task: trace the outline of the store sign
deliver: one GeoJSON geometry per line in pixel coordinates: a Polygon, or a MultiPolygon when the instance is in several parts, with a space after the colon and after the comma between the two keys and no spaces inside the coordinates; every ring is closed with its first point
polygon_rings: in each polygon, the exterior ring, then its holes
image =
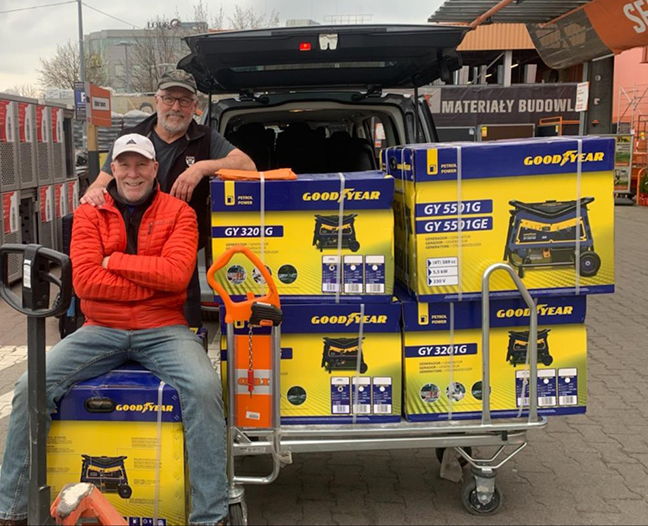
{"type": "Polygon", "coordinates": [[[39,200],[40,220],[42,223],[46,223],[52,221],[53,217],[52,209],[53,207],[53,188],[50,184],[49,186],[43,186],[39,187],[39,200]]]}
{"type": "Polygon", "coordinates": [[[82,121],[86,120],[86,90],[84,82],[76,81],[74,84],[75,120],[82,121]]]}
{"type": "Polygon", "coordinates": [[[89,102],[88,106],[89,114],[89,119],[92,124],[99,127],[112,127],[111,108],[111,93],[109,90],[101,88],[89,82],[88,87],[89,102]]]}
{"type": "Polygon", "coordinates": [[[648,45],[648,3],[644,0],[593,0],[576,10],[569,13],[550,24],[527,24],[528,33],[543,61],[552,69],[562,69],[594,59],[629,49],[648,45]]]}
{"type": "Polygon", "coordinates": [[[65,183],[67,187],[66,189],[67,213],[72,213],[78,208],[79,204],[79,196],[78,194],[79,184],[78,180],[73,180],[65,183]]]}
{"type": "Polygon", "coordinates": [[[30,104],[21,102],[22,103],[18,103],[18,115],[19,133],[20,143],[34,143],[34,135],[33,112],[30,104]]]}
{"type": "Polygon", "coordinates": [[[604,135],[616,138],[615,157],[615,165],[614,188],[615,193],[627,194],[631,192],[631,179],[632,163],[633,141],[634,138],[632,134],[617,134],[613,135],[604,135]]]}
{"type": "Polygon", "coordinates": [[[0,142],[9,143],[15,142],[14,123],[14,102],[4,100],[0,100],[0,142]]]}
{"type": "Polygon", "coordinates": [[[10,234],[18,232],[19,226],[19,215],[18,192],[7,192],[2,194],[3,227],[4,233],[6,234],[10,234]]]}
{"type": "Polygon", "coordinates": [[[57,183],[54,188],[54,192],[55,212],[56,218],[61,218],[67,215],[67,199],[66,195],[67,187],[66,183],[57,183]]]}
{"type": "Polygon", "coordinates": [[[63,110],[60,108],[56,108],[52,107],[50,114],[51,116],[52,142],[57,143],[61,143],[63,139],[63,110]]]}
{"type": "Polygon", "coordinates": [[[37,105],[36,108],[36,121],[37,141],[40,143],[49,143],[49,108],[45,106],[37,105]]]}
{"type": "Polygon", "coordinates": [[[475,126],[485,124],[513,124],[530,123],[537,124],[541,118],[561,116],[565,119],[578,119],[576,108],[577,84],[540,85],[534,86],[525,85],[508,87],[494,86],[449,86],[421,89],[433,115],[437,126],[475,126]]]}

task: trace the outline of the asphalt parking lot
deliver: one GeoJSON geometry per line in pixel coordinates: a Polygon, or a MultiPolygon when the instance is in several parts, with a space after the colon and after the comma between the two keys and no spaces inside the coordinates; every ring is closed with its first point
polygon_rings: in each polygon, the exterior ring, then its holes
{"type": "MultiPolygon", "coordinates": [[[[497,483],[503,495],[504,503],[499,513],[491,517],[474,517],[465,512],[460,499],[460,485],[440,478],[434,449],[422,449],[352,453],[325,453],[294,455],[293,463],[283,468],[278,480],[268,486],[250,486],[246,489],[250,524],[648,524],[648,405],[645,399],[648,388],[647,312],[648,308],[648,207],[616,207],[616,294],[589,296],[587,321],[589,348],[589,398],[587,414],[551,419],[547,428],[528,434],[529,446],[497,472],[497,483]]],[[[3,445],[13,383],[25,368],[26,320],[3,303],[0,307],[0,441],[3,445]]],[[[58,341],[56,320],[47,319],[48,346],[58,341]]],[[[264,461],[248,457],[242,461],[246,468],[268,469],[264,461]]]]}

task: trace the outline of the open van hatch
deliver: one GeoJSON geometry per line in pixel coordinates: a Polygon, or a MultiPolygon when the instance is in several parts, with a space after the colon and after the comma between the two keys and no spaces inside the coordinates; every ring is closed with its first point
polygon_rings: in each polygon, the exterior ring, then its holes
{"type": "Polygon", "coordinates": [[[200,90],[206,93],[232,93],[251,90],[272,91],[283,89],[325,87],[342,87],[409,88],[421,86],[440,78],[449,81],[450,74],[462,65],[456,49],[469,29],[465,26],[405,25],[348,25],[344,26],[307,26],[224,32],[189,36],[184,39],[192,52],[179,62],[178,67],[193,74],[200,90]]]}

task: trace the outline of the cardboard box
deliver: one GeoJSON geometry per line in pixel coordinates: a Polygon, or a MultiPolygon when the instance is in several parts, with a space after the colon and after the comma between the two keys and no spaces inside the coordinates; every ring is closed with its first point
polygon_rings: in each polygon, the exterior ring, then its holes
{"type": "MultiPolygon", "coordinates": [[[[338,297],[342,301],[389,302],[393,289],[393,219],[392,206],[394,182],[392,177],[377,171],[340,174],[301,175],[295,181],[266,181],[263,186],[257,181],[224,181],[217,179],[211,180],[212,218],[212,252],[216,258],[233,245],[245,245],[261,257],[273,275],[283,302],[335,302],[338,297]]],[[[245,257],[237,254],[216,277],[229,294],[236,298],[244,297],[246,292],[263,293],[265,288],[262,278],[245,257]]]]}
{"type": "MultiPolygon", "coordinates": [[[[482,274],[490,264],[506,261],[513,266],[534,296],[603,293],[614,291],[614,140],[610,138],[587,137],[581,138],[554,138],[496,141],[481,143],[430,144],[391,148],[383,152],[383,163],[390,174],[397,178],[395,201],[397,278],[408,286],[420,301],[446,301],[479,299],[482,274]]],[[[519,295],[509,276],[502,272],[493,275],[491,290],[495,297],[511,297],[519,295]]]]}
{"type": "MultiPolygon", "coordinates": [[[[404,410],[406,418],[413,421],[482,418],[482,363],[481,302],[435,303],[419,303],[403,300],[404,410]]],[[[540,414],[553,415],[585,413],[587,397],[586,329],[583,324],[585,316],[585,296],[572,296],[563,298],[547,297],[538,303],[538,401],[540,414]]],[[[528,391],[529,368],[526,364],[528,343],[529,310],[521,300],[491,301],[489,345],[490,349],[491,417],[512,417],[528,406],[528,391]]]]}
{"type": "Polygon", "coordinates": [[[188,486],[185,482],[185,466],[183,428],[178,395],[174,389],[164,384],[150,372],[136,365],[128,365],[98,377],[76,384],[60,402],[58,412],[54,416],[47,443],[47,475],[53,499],[66,483],[93,482],[131,525],[185,525],[188,519],[188,486]],[[157,517],[154,516],[157,496],[157,517]],[[158,429],[158,416],[162,421],[158,429]]]}
{"type": "MultiPolygon", "coordinates": [[[[399,421],[401,416],[402,369],[401,362],[400,303],[354,305],[350,304],[282,305],[284,320],[281,327],[281,424],[371,423],[399,421]]],[[[238,363],[248,364],[248,327],[235,328],[236,350],[244,356],[238,363]]],[[[237,370],[240,392],[247,397],[247,368],[237,370]]],[[[223,336],[222,345],[223,380],[227,379],[226,365],[227,361],[226,342],[223,336]]],[[[266,333],[265,329],[254,329],[257,334],[266,333]]],[[[223,335],[227,331],[222,325],[223,335]]]]}

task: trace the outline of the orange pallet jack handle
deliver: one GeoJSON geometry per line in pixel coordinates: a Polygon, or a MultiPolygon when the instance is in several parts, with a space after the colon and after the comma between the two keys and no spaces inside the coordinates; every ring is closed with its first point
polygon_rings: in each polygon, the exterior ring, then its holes
{"type": "Polygon", "coordinates": [[[57,525],[75,525],[79,523],[80,519],[93,518],[97,520],[100,525],[128,526],[128,522],[123,517],[94,485],[89,483],[74,483],[65,485],[50,507],[50,513],[55,520],[57,525]]]}
{"type": "Polygon", "coordinates": [[[244,322],[250,320],[252,312],[252,307],[254,303],[267,303],[280,309],[280,304],[278,291],[270,273],[262,262],[249,248],[243,245],[235,245],[226,251],[214,261],[207,273],[207,280],[209,284],[217,293],[221,298],[225,306],[225,323],[232,323],[237,321],[244,322]],[[246,294],[247,299],[235,303],[221,284],[216,281],[215,277],[215,273],[226,265],[236,253],[242,253],[255,265],[263,277],[268,287],[268,291],[264,296],[255,297],[251,291],[246,294]]]}

